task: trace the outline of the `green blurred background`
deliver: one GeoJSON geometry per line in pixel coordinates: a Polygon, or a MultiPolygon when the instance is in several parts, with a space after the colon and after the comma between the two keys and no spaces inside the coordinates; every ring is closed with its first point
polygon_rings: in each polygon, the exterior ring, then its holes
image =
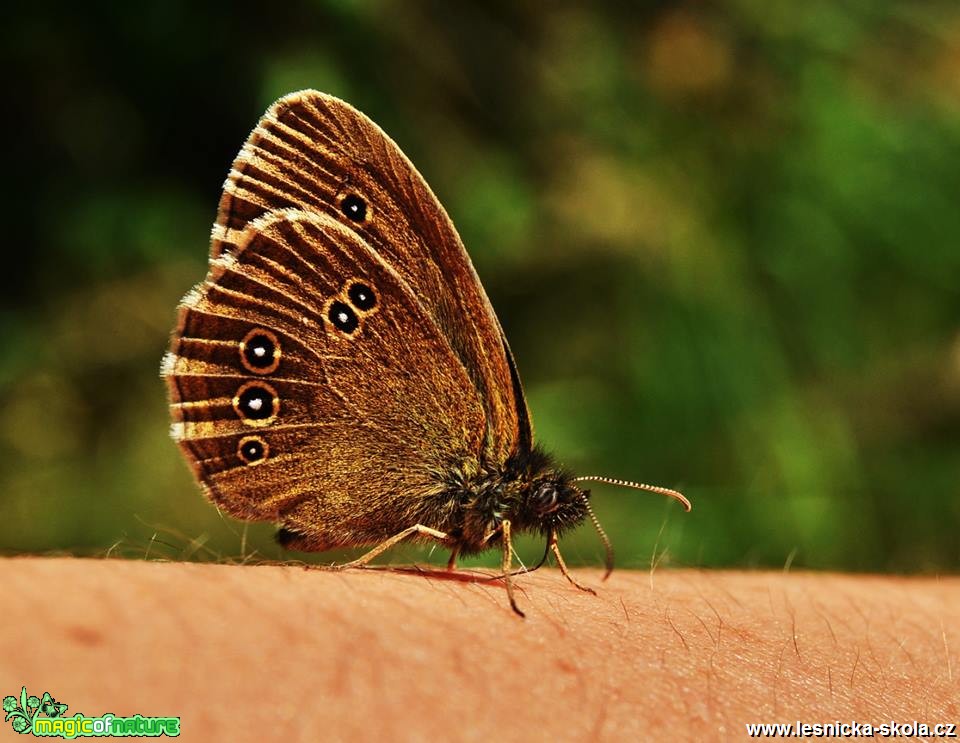
{"type": "MultiPolygon", "coordinates": [[[[379,123],[416,163],[456,222],[516,352],[540,439],[573,469],[682,487],[696,504],[691,515],[658,496],[599,487],[595,508],[617,547],[620,565],[768,566],[880,571],[957,571],[960,563],[960,5],[947,3],[730,0],[724,3],[593,4],[516,2],[291,2],[272,10],[252,2],[149,2],[16,5],[6,10],[2,36],[8,78],[5,210],[10,277],[3,290],[0,374],[0,547],[5,553],[62,551],[187,559],[278,558],[269,525],[247,527],[219,516],[202,498],[168,433],[165,388],[157,374],[179,298],[205,274],[208,233],[228,166],[264,108],[285,92],[310,86],[347,99],[379,123]]],[[[586,526],[565,541],[570,562],[598,564],[602,550],[586,526]]],[[[409,548],[393,559],[425,559],[426,551],[409,548]]],[[[520,553],[531,560],[542,548],[528,539],[520,553]]]]}

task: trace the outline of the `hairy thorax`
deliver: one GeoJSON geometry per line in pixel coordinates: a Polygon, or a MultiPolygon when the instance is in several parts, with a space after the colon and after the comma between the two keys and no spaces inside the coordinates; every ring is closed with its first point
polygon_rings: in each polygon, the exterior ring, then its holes
{"type": "Polygon", "coordinates": [[[422,522],[429,518],[466,554],[484,551],[501,543],[503,522],[508,519],[514,532],[559,533],[580,523],[585,518],[584,493],[574,486],[571,475],[556,467],[551,457],[537,448],[529,452],[515,455],[503,463],[485,463],[474,460],[462,461],[438,473],[442,483],[442,490],[427,502],[425,512],[420,515],[422,522]]]}

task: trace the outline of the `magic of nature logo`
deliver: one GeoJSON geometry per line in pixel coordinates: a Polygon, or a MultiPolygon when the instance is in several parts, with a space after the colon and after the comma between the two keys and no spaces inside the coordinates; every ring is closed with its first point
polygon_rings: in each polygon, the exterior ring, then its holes
{"type": "Polygon", "coordinates": [[[58,737],[65,738],[115,736],[130,737],[156,737],[162,735],[174,737],[180,735],[180,717],[148,717],[137,714],[131,717],[121,717],[108,713],[94,718],[78,713],[71,716],[66,716],[67,704],[59,702],[46,692],[40,697],[28,694],[24,685],[18,698],[12,695],[4,697],[2,703],[5,721],[9,721],[16,732],[42,737],[58,737]]]}

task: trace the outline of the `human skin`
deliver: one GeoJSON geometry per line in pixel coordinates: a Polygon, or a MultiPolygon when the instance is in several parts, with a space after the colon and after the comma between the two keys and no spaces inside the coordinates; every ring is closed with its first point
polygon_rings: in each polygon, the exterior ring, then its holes
{"type": "Polygon", "coordinates": [[[747,722],[960,722],[960,578],[904,578],[821,574],[658,570],[653,573],[619,571],[603,584],[598,570],[574,571],[579,581],[598,588],[595,596],[574,589],[557,571],[546,569],[515,579],[525,620],[511,612],[501,583],[476,580],[477,575],[359,570],[327,572],[292,566],[249,566],[28,557],[3,559],[4,596],[0,638],[0,695],[49,693],[70,706],[66,714],[180,716],[184,740],[742,740],[747,722]]]}

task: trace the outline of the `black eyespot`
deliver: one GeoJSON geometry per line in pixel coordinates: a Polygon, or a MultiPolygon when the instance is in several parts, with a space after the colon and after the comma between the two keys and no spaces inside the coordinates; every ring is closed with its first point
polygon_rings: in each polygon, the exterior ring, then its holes
{"type": "Polygon", "coordinates": [[[538,514],[543,515],[552,511],[556,508],[558,496],[558,492],[555,486],[550,483],[543,483],[534,493],[532,499],[532,507],[538,514]]]}
{"type": "Polygon", "coordinates": [[[367,213],[367,206],[365,201],[360,197],[355,194],[348,194],[342,199],[340,204],[341,212],[350,220],[358,223],[365,220],[367,213]]]}
{"type": "Polygon", "coordinates": [[[347,334],[350,334],[358,327],[359,321],[355,312],[350,306],[343,302],[338,300],[333,302],[330,306],[328,313],[328,319],[336,328],[347,334]]]}
{"type": "Polygon", "coordinates": [[[348,290],[348,296],[351,303],[356,309],[363,311],[369,310],[376,306],[377,300],[372,288],[362,283],[358,282],[352,284],[348,290]]]}
{"type": "Polygon", "coordinates": [[[239,458],[246,464],[255,464],[267,458],[269,452],[269,448],[266,442],[260,437],[252,436],[243,438],[239,441],[237,452],[239,458]]]}
{"type": "Polygon", "coordinates": [[[279,406],[279,401],[275,392],[268,385],[256,382],[251,382],[241,387],[233,401],[234,408],[240,417],[250,425],[266,425],[276,416],[279,406]]]}
{"type": "Polygon", "coordinates": [[[280,359],[280,349],[277,337],[272,332],[257,328],[250,331],[241,342],[240,346],[241,360],[244,366],[249,370],[255,373],[264,374],[271,373],[277,369],[280,359]]]}

